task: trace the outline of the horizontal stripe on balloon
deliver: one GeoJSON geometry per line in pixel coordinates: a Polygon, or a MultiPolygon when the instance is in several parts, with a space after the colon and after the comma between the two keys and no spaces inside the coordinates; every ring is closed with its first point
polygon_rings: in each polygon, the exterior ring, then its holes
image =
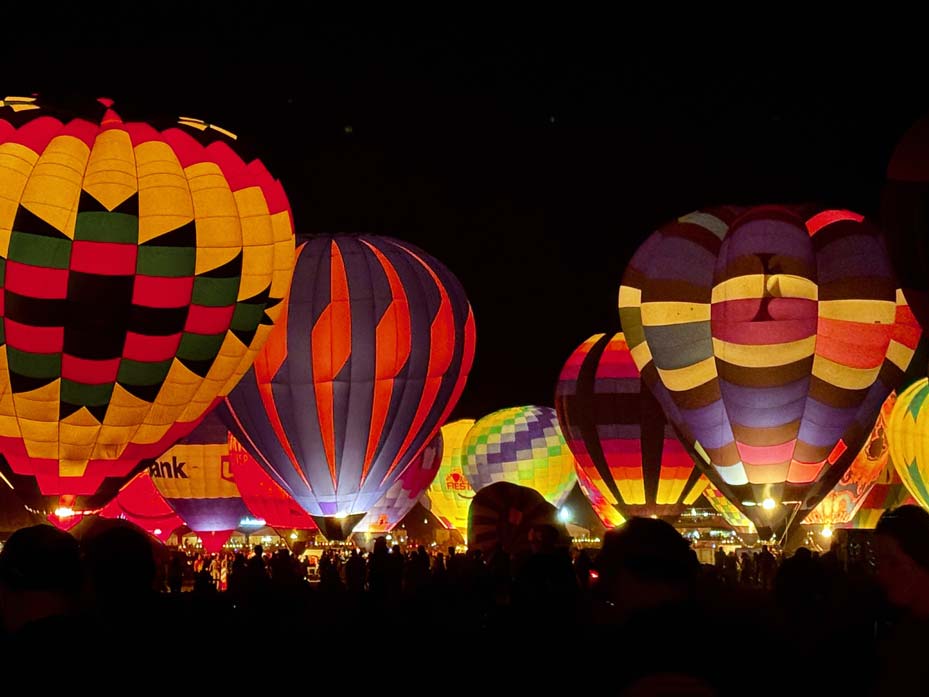
{"type": "Polygon", "coordinates": [[[710,306],[704,303],[672,302],[667,301],[663,302],[647,302],[641,305],[641,315],[643,323],[650,326],[661,325],[673,325],[698,322],[704,322],[710,320],[710,306]]]}
{"type": "Polygon", "coordinates": [[[839,324],[836,320],[822,320],[820,324],[820,330],[817,337],[816,352],[817,356],[854,369],[871,369],[880,367],[886,357],[893,331],[892,325],[861,325],[855,328],[854,323],[843,322],[839,324]]]}
{"type": "Polygon", "coordinates": [[[870,387],[879,371],[879,367],[859,369],[839,364],[823,356],[816,355],[813,364],[812,374],[825,382],[840,388],[850,390],[858,390],[870,387]]]}
{"type": "MultiPolygon", "coordinates": [[[[807,374],[799,379],[767,387],[737,384],[724,379],[720,379],[720,388],[725,397],[726,404],[732,407],[761,409],[767,407],[782,408],[800,401],[805,401],[808,395],[809,385],[810,380],[807,374]]],[[[740,422],[749,425],[756,425],[745,421],[740,422]]]]}
{"type": "Polygon", "coordinates": [[[5,336],[5,342],[10,346],[26,353],[45,354],[59,353],[63,350],[64,338],[64,327],[37,327],[19,323],[9,318],[3,318],[3,325],[5,336]]]}
{"type": "MultiPolygon", "coordinates": [[[[755,321],[747,320],[734,321],[726,315],[732,303],[726,303],[714,307],[712,330],[713,337],[730,343],[754,346],[775,345],[797,341],[816,335],[817,321],[815,314],[802,319],[783,319],[755,321]],[[720,314],[715,310],[719,306],[720,314]]],[[[752,301],[732,301],[739,303],[754,303],[756,311],[759,307],[752,301]]]]}
{"type": "Polygon", "coordinates": [[[173,308],[184,307],[190,303],[192,295],[194,280],[193,276],[171,277],[164,277],[137,275],[134,282],[132,303],[136,305],[161,308],[173,308]]]}
{"type": "Polygon", "coordinates": [[[722,360],[735,365],[752,368],[768,368],[795,362],[803,359],[813,354],[817,337],[813,336],[796,341],[763,345],[744,345],[713,338],[714,354],[722,360]]]}
{"type": "Polygon", "coordinates": [[[683,392],[707,383],[716,379],[717,375],[715,360],[712,355],[697,363],[683,368],[668,370],[658,368],[658,372],[664,385],[673,392],[683,392]]]}
{"type": "Polygon", "coordinates": [[[642,371],[644,367],[653,361],[653,359],[648,345],[644,340],[640,343],[630,347],[630,353],[632,356],[637,368],[642,371]]]}
{"type": "Polygon", "coordinates": [[[735,441],[753,447],[767,447],[776,446],[798,438],[801,414],[794,414],[795,418],[789,421],[783,422],[784,417],[774,412],[774,416],[782,422],[771,426],[763,428],[751,427],[732,422],[731,427],[735,441]]]}
{"type": "Polygon", "coordinates": [[[814,482],[817,479],[824,465],[822,462],[810,464],[793,461],[790,464],[786,477],[786,481],[793,484],[814,482]]]}
{"type": "Polygon", "coordinates": [[[75,240],[72,245],[70,261],[70,268],[75,271],[102,275],[119,276],[133,276],[136,272],[137,245],[107,242],[101,242],[81,240],[75,240]]]}
{"type": "Polygon", "coordinates": [[[748,483],[755,485],[772,484],[781,484],[786,478],[789,466],[789,462],[778,462],[780,463],[762,464],[756,464],[744,463],[745,471],[748,483]]]}
{"type": "Polygon", "coordinates": [[[621,284],[619,292],[619,305],[622,307],[629,307],[641,305],[642,293],[641,289],[621,284]]]}
{"type": "Polygon", "coordinates": [[[731,486],[741,486],[749,483],[749,481],[743,464],[741,462],[729,466],[717,465],[713,464],[716,470],[725,483],[731,486]]]}
{"type": "Polygon", "coordinates": [[[69,276],[68,269],[60,269],[34,266],[7,259],[5,266],[5,278],[3,286],[11,291],[28,297],[50,299],[63,299],[67,297],[68,280],[69,276]]]}
{"type": "Polygon", "coordinates": [[[681,409],[681,417],[687,426],[707,449],[717,449],[733,441],[733,436],[725,407],[723,401],[719,400],[706,406],[696,409],[681,409]]]}
{"type": "Polygon", "coordinates": [[[818,313],[820,317],[835,320],[841,320],[861,324],[868,324],[877,323],[891,325],[897,320],[897,305],[895,301],[851,298],[836,300],[820,300],[818,313]]]}
{"type": "Polygon", "coordinates": [[[799,276],[787,274],[769,274],[757,273],[728,279],[714,286],[711,295],[711,303],[717,303],[734,300],[768,297],[803,299],[814,301],[818,300],[818,291],[816,283],[809,279],[799,276]]]}
{"type": "Polygon", "coordinates": [[[181,333],[164,336],[149,336],[131,332],[127,332],[122,356],[126,358],[143,362],[152,362],[166,360],[172,358],[176,355],[181,339],[181,333]]]}
{"type": "Polygon", "coordinates": [[[651,348],[653,358],[657,368],[665,370],[673,370],[693,365],[712,356],[712,349],[710,321],[697,323],[661,326],[645,326],[646,341],[651,348]]]}
{"type": "Polygon", "coordinates": [[[887,360],[897,367],[902,371],[906,371],[914,355],[915,349],[908,345],[904,345],[895,341],[891,341],[887,351],[887,360]]]}
{"type": "Polygon", "coordinates": [[[780,443],[776,445],[750,445],[747,443],[741,443],[737,441],[736,445],[739,449],[739,453],[742,457],[742,462],[748,465],[773,465],[782,462],[789,462],[792,456],[797,442],[796,437],[784,443],[780,443]]]}
{"type": "Polygon", "coordinates": [[[120,359],[116,358],[107,360],[90,360],[76,357],[65,353],[62,357],[62,377],[82,384],[97,385],[111,383],[116,380],[119,367],[120,359]]]}

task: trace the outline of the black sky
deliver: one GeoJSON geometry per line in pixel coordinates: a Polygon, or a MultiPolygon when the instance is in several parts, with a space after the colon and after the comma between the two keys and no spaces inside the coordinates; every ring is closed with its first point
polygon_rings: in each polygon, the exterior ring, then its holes
{"type": "Polygon", "coordinates": [[[639,243],[659,224],[703,205],[817,201],[875,215],[885,166],[896,139],[929,105],[929,62],[914,49],[808,36],[734,34],[724,40],[698,32],[673,37],[585,17],[555,17],[511,22],[447,19],[423,29],[406,23],[328,24],[307,9],[302,18],[270,3],[224,5],[138,6],[96,13],[78,7],[47,21],[4,17],[9,39],[0,45],[4,94],[45,93],[111,96],[118,105],[195,116],[225,126],[259,147],[263,158],[288,190],[298,232],[362,232],[386,234],[413,242],[446,263],[460,277],[474,308],[478,333],[476,365],[454,417],[479,417],[497,408],[533,403],[550,405],[557,373],[573,348],[592,333],[619,329],[616,296],[624,266],[639,243]]]}

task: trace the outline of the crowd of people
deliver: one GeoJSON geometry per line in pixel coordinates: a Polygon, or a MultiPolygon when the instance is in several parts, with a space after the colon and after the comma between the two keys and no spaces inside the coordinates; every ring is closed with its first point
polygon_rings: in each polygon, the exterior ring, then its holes
{"type": "Polygon", "coordinates": [[[327,642],[425,632],[437,641],[419,649],[424,657],[450,643],[468,644],[488,666],[538,649],[536,678],[542,680],[546,660],[559,661],[567,649],[590,660],[609,662],[611,684],[622,694],[724,695],[729,694],[929,694],[929,666],[920,656],[929,635],[929,513],[911,505],[885,513],[875,533],[878,570],[843,565],[833,551],[820,555],[802,547],[781,561],[766,548],[739,557],[720,551],[714,564],[700,564],[686,539],[661,519],[635,518],[605,535],[600,552],[571,549],[552,526],[533,529],[527,549],[516,555],[504,550],[432,553],[424,547],[406,550],[377,537],[369,554],[355,549],[344,558],[328,549],[319,560],[318,583],[308,583],[306,563],[283,548],[269,555],[258,545],[248,555],[199,559],[191,592],[180,592],[191,560],[179,552],[160,560],[152,540],[132,526],[116,525],[79,540],[46,524],[22,529],[12,534],[0,553],[0,615],[3,621],[2,644],[8,655],[36,650],[54,637],[79,630],[83,636],[117,637],[140,648],[176,637],[217,639],[225,643],[259,637],[287,645],[325,636],[327,642]]]}

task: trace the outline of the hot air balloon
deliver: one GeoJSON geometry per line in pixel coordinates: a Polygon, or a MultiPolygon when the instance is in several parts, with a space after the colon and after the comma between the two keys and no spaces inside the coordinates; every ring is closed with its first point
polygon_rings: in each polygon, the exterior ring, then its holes
{"type": "Polygon", "coordinates": [[[610,529],[618,526],[625,522],[625,518],[608,499],[608,491],[602,483],[603,491],[594,483],[583,468],[579,466],[576,469],[577,482],[582,492],[590,503],[595,514],[605,528],[610,529]]]}
{"type": "Polygon", "coordinates": [[[282,187],[257,159],[247,163],[238,154],[235,134],[188,117],[166,124],[122,119],[105,99],[66,112],[32,97],[0,99],[0,447],[0,473],[12,483],[21,499],[35,509],[97,510],[113,497],[142,460],[156,457],[195,427],[202,416],[233,388],[267,338],[289,285],[294,245],[289,203],[282,187]]]}
{"type": "Polygon", "coordinates": [[[229,438],[229,455],[231,469],[236,486],[243,501],[256,520],[276,529],[315,530],[316,526],[311,516],[302,509],[297,502],[277,484],[230,433],[229,438]]]}
{"type": "Polygon", "coordinates": [[[420,502],[431,511],[446,529],[457,529],[464,535],[467,530],[467,521],[468,511],[474,492],[464,473],[462,462],[463,451],[462,447],[465,436],[475,421],[471,419],[461,419],[441,426],[441,432],[443,440],[442,458],[436,476],[422,497],[420,502]]]}
{"type": "Polygon", "coordinates": [[[442,459],[443,445],[441,430],[433,439],[407,467],[395,483],[355,527],[353,532],[374,533],[387,532],[391,530],[410,512],[425,490],[435,479],[442,459]]]}
{"type": "Polygon", "coordinates": [[[625,273],[619,299],[621,320],[632,355],[645,381],[689,446],[698,453],[711,480],[752,519],[764,539],[772,532],[783,534],[791,522],[798,522],[840,478],[868,436],[884,399],[901,381],[921,334],[896,282],[879,230],[858,215],[847,211],[828,210],[813,214],[798,208],[767,206],[742,210],[723,208],[691,213],[656,231],[636,252],[625,273]]]}
{"type": "Polygon", "coordinates": [[[917,319],[924,328],[929,326],[929,116],[925,116],[912,126],[897,143],[888,164],[881,202],[881,223],[886,235],[888,248],[903,292],[917,319]]]}
{"type": "Polygon", "coordinates": [[[880,517],[885,511],[893,509],[903,505],[919,505],[909,492],[896,470],[892,461],[889,457],[887,463],[861,504],[852,520],[848,523],[839,525],[840,528],[865,529],[875,529],[880,517]]]}
{"type": "Polygon", "coordinates": [[[554,408],[539,406],[523,406],[498,410],[478,420],[467,433],[463,445],[463,469],[471,485],[476,492],[495,482],[504,481],[535,489],[548,501],[558,508],[569,495],[576,481],[574,458],[562,435],[554,408]]]}
{"type": "Polygon", "coordinates": [[[929,410],[923,408],[929,393],[929,379],[922,378],[911,385],[899,395],[888,422],[888,435],[890,450],[890,456],[897,473],[916,502],[924,508],[929,509],[929,410]]]}
{"type": "Polygon", "coordinates": [[[738,532],[747,533],[755,533],[755,527],[751,520],[750,520],[707,479],[705,479],[705,487],[702,492],[704,497],[712,507],[725,521],[729,525],[738,532]]]}
{"type": "Polygon", "coordinates": [[[241,497],[231,469],[229,432],[214,411],[206,417],[193,433],[182,439],[149,466],[149,474],[158,491],[192,531],[197,533],[207,551],[213,553],[220,551],[235,529],[252,518],[241,497]]]}
{"type": "Polygon", "coordinates": [[[542,497],[536,489],[501,481],[486,486],[477,492],[469,508],[468,529],[469,547],[482,550],[488,556],[499,546],[512,555],[529,552],[529,532],[536,525],[551,525],[563,531],[563,527],[558,521],[556,508],[542,497]]]}
{"type": "Polygon", "coordinates": [[[892,392],[882,406],[874,427],[867,441],[837,484],[804,519],[803,523],[809,525],[822,525],[830,528],[839,527],[851,521],[855,516],[880,475],[887,467],[889,460],[889,450],[886,435],[886,425],[896,400],[896,393],[892,392]]]}
{"type": "Polygon", "coordinates": [[[678,439],[673,427],[665,418],[660,405],[642,381],[622,333],[612,335],[598,334],[590,337],[573,352],[561,371],[555,393],[555,406],[562,432],[577,461],[578,471],[584,470],[597,489],[625,516],[653,516],[666,518],[673,522],[684,508],[686,500],[692,502],[700,493],[690,496],[701,475],[690,455],[678,439]]]}
{"type": "Polygon", "coordinates": [[[438,431],[460,396],[473,360],[475,339],[473,314],[463,289],[452,273],[433,257],[401,240],[371,235],[314,236],[300,246],[284,319],[253,367],[227,399],[224,414],[231,430],[268,473],[310,513],[328,538],[344,538],[371,507],[392,487],[405,468],[438,431]]]}
{"type": "Polygon", "coordinates": [[[169,538],[173,531],[185,523],[168,504],[154,485],[148,471],[143,471],[121,488],[116,497],[100,511],[101,517],[128,520],[164,542],[169,538]]]}

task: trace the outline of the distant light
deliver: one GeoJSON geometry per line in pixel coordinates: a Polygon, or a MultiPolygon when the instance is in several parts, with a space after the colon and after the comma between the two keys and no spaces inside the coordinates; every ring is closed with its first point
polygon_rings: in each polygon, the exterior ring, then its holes
{"type": "Polygon", "coordinates": [[[348,517],[348,513],[344,512],[345,511],[341,511],[336,513],[333,517],[338,520],[340,520],[344,519],[348,517]]]}
{"type": "Polygon", "coordinates": [[[832,528],[828,525],[827,525],[822,528],[821,534],[824,538],[828,538],[827,539],[832,537],[833,532],[832,528]]]}
{"type": "Polygon", "coordinates": [[[392,536],[391,534],[387,534],[386,537],[387,540],[390,541],[394,538],[392,536]]]}
{"type": "Polygon", "coordinates": [[[572,513],[569,507],[562,507],[558,512],[557,516],[558,520],[565,523],[570,522],[572,518],[572,513]]]}
{"type": "Polygon", "coordinates": [[[744,501],[742,501],[742,505],[748,507],[753,507],[757,505],[754,501],[748,500],[744,501]]]}
{"type": "Polygon", "coordinates": [[[343,131],[344,129],[344,133],[348,134],[352,134],[353,132],[353,127],[350,125],[345,125],[343,131]]]}
{"type": "Polygon", "coordinates": [[[298,538],[298,536],[296,532],[295,531],[291,533],[290,538],[292,540],[297,540],[298,538]]]}
{"type": "Polygon", "coordinates": [[[653,514],[650,517],[653,519],[657,519],[657,515],[653,514]]]}
{"type": "Polygon", "coordinates": [[[775,501],[770,497],[763,499],[762,506],[765,510],[773,510],[775,507],[775,501]]]}
{"type": "MultiPolygon", "coordinates": [[[[428,519],[424,518],[423,521],[424,524],[428,524],[428,519]]],[[[403,526],[404,528],[406,527],[404,526],[403,526]]]]}
{"type": "Polygon", "coordinates": [[[60,518],[67,518],[76,515],[76,512],[72,508],[68,507],[59,507],[54,510],[54,515],[60,518]]]}
{"type": "Polygon", "coordinates": [[[162,530],[159,528],[155,528],[153,531],[153,533],[157,536],[162,534],[162,530]]]}
{"type": "Polygon", "coordinates": [[[697,512],[695,508],[692,508],[691,511],[691,516],[693,517],[697,517],[697,512]]]}
{"type": "Polygon", "coordinates": [[[599,575],[598,571],[594,569],[590,569],[589,572],[589,578],[591,581],[595,581],[599,579],[599,575]]]}
{"type": "Polygon", "coordinates": [[[266,521],[264,519],[248,517],[240,519],[239,524],[240,527],[262,527],[266,525],[266,521]]]}

